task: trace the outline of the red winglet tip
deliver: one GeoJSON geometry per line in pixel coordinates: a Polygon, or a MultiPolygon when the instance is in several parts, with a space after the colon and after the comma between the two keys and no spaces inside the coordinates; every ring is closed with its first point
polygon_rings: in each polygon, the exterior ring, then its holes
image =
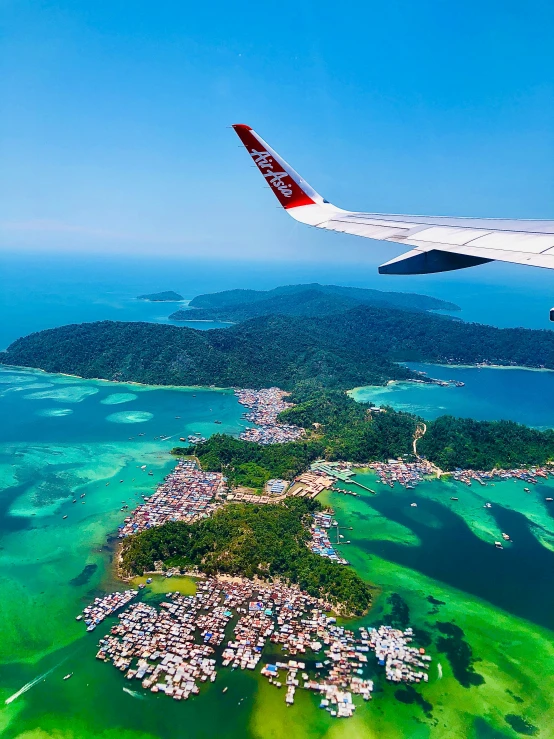
{"type": "Polygon", "coordinates": [[[235,130],[239,129],[251,131],[252,130],[251,127],[246,124],[232,124],[232,126],[235,130]]]}

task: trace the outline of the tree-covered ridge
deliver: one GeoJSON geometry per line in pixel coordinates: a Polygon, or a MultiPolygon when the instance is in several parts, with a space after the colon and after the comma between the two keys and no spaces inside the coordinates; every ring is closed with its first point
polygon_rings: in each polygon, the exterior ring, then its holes
{"type": "Polygon", "coordinates": [[[183,296],[179,294],[174,291],[162,291],[162,292],[140,295],[136,299],[149,301],[154,302],[177,302],[183,300],[183,296]]]}
{"type": "MultiPolygon", "coordinates": [[[[169,318],[177,321],[206,320],[240,322],[265,315],[284,315],[313,317],[341,313],[359,305],[361,301],[348,297],[324,292],[317,290],[309,289],[292,295],[286,294],[278,294],[264,300],[257,300],[250,302],[204,308],[181,309],[171,314],[169,318]]],[[[375,302],[382,306],[387,306],[387,301],[375,302]]]]}
{"type": "MultiPolygon", "coordinates": [[[[345,343],[356,344],[361,351],[403,361],[421,361],[457,364],[469,364],[486,363],[510,366],[546,367],[554,370],[554,331],[519,328],[499,328],[482,324],[465,322],[445,316],[396,310],[385,310],[368,306],[361,306],[338,316],[325,316],[317,320],[318,330],[324,332],[329,339],[341,340],[345,343]]],[[[306,319],[305,324],[316,319],[306,319]]]]}
{"type": "Polygon", "coordinates": [[[303,471],[316,459],[325,455],[325,446],[315,436],[308,441],[292,442],[282,444],[262,445],[223,434],[215,434],[203,443],[193,447],[173,448],[172,453],[179,455],[193,454],[198,458],[203,469],[207,471],[223,472],[232,486],[245,486],[260,490],[269,478],[291,479],[303,471]]]}
{"type": "Polygon", "coordinates": [[[371,596],[369,587],[351,568],[345,567],[314,554],[308,548],[310,514],[321,507],[316,501],[292,498],[278,505],[229,504],[218,511],[211,517],[195,523],[171,522],[124,539],[122,551],[122,568],[129,573],[141,573],[154,569],[154,563],[161,559],[167,567],[197,568],[208,575],[219,573],[249,577],[280,578],[295,584],[312,595],[327,598],[333,603],[343,605],[350,614],[362,614],[369,607],[371,596]]]}
{"type": "Polygon", "coordinates": [[[307,331],[300,320],[283,317],[266,317],[227,329],[203,331],[182,327],[145,323],[98,322],[73,325],[42,331],[16,341],[0,357],[0,363],[39,368],[52,372],[63,372],[84,377],[165,385],[205,385],[255,387],[280,386],[287,390],[302,380],[318,378],[321,384],[346,388],[363,384],[381,384],[390,378],[402,379],[414,376],[407,368],[399,366],[387,359],[340,343],[311,327],[307,331]]]}
{"type": "MultiPolygon", "coordinates": [[[[282,421],[301,425],[309,431],[301,442],[263,446],[220,434],[212,436],[204,443],[192,448],[174,448],[174,454],[194,453],[205,470],[222,472],[233,486],[240,485],[260,490],[268,479],[276,477],[290,480],[317,459],[342,460],[363,463],[401,457],[410,459],[413,453],[413,439],[417,425],[422,423],[422,418],[388,408],[384,412],[371,413],[369,406],[355,401],[344,392],[328,390],[309,384],[297,388],[291,395],[299,404],[279,415],[282,421]]],[[[426,433],[418,442],[418,452],[443,470],[510,468],[528,465],[541,465],[554,459],[554,430],[541,431],[508,421],[483,422],[444,416],[426,424],[426,433]]]]}
{"type": "Polygon", "coordinates": [[[471,419],[442,416],[427,425],[427,433],[418,441],[418,452],[426,457],[442,469],[451,470],[458,468],[482,470],[489,470],[495,468],[516,468],[520,466],[541,465],[554,459],[554,430],[539,431],[511,421],[476,421],[471,419]]]}
{"type": "MultiPolygon", "coordinates": [[[[310,428],[317,423],[318,442],[328,460],[344,459],[355,462],[380,461],[388,458],[409,455],[413,452],[412,442],[416,426],[424,420],[414,415],[386,408],[384,413],[371,414],[369,405],[356,402],[348,394],[307,384],[296,387],[291,396],[298,404],[280,414],[280,420],[310,428]]],[[[554,459],[554,430],[541,431],[510,421],[476,421],[471,419],[442,416],[426,423],[426,434],[418,440],[417,452],[445,471],[458,468],[471,469],[513,468],[518,466],[543,464],[554,459]]]]}
{"type": "MultiPolygon", "coordinates": [[[[382,305],[413,310],[446,310],[455,311],[461,309],[453,303],[428,296],[411,293],[384,291],[371,289],[332,285],[322,285],[318,283],[281,286],[268,291],[245,289],[236,289],[196,296],[190,303],[192,308],[214,310],[229,309],[240,306],[245,310],[247,305],[262,302],[270,301],[275,298],[282,297],[291,303],[298,299],[299,294],[307,292],[343,299],[345,305],[363,304],[382,305]]],[[[265,315],[261,312],[253,315],[265,315]]],[[[285,305],[285,300],[280,304],[285,305]]]]}
{"type": "Polygon", "coordinates": [[[504,365],[554,368],[554,332],[545,330],[501,329],[427,313],[360,305],[343,313],[314,317],[274,315],[255,318],[226,329],[200,331],[190,328],[146,323],[102,322],[73,325],[42,331],[16,341],[0,357],[0,363],[40,368],[52,372],[63,372],[82,376],[156,384],[238,386],[259,388],[276,385],[288,390],[301,383],[317,380],[322,387],[346,389],[361,385],[382,384],[391,379],[406,379],[414,376],[410,370],[395,363],[404,360],[472,364],[483,362],[504,365]]]}

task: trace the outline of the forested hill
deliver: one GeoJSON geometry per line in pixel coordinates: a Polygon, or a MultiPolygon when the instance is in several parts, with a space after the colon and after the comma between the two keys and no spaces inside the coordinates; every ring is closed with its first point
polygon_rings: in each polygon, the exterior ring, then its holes
{"type": "Polygon", "coordinates": [[[324,385],[345,388],[366,384],[381,384],[391,378],[401,379],[412,376],[411,372],[387,359],[327,338],[320,331],[304,330],[302,322],[295,319],[269,317],[241,324],[229,329],[201,331],[183,327],[133,322],[100,322],[71,325],[39,332],[15,341],[0,357],[0,363],[39,368],[47,371],[73,374],[83,377],[166,385],[203,385],[256,387],[279,386],[288,390],[301,381],[316,378],[324,385]]]}
{"type": "MultiPolygon", "coordinates": [[[[459,311],[460,307],[453,303],[428,296],[410,293],[382,291],[371,289],[309,283],[305,284],[281,286],[268,291],[237,289],[196,296],[190,303],[191,308],[204,309],[217,313],[227,312],[240,306],[241,311],[246,312],[246,306],[259,302],[271,300],[278,297],[289,298],[280,304],[284,307],[285,303],[293,303],[297,298],[297,294],[308,292],[312,293],[316,292],[323,296],[332,296],[343,299],[345,305],[352,307],[358,304],[366,304],[425,311],[440,310],[459,311]]],[[[269,314],[266,312],[252,313],[248,317],[269,314]]],[[[279,310],[278,313],[290,313],[286,310],[279,310]]]]}
{"type": "MultiPolygon", "coordinates": [[[[219,321],[242,322],[249,319],[268,315],[285,315],[311,317],[342,313],[361,304],[359,300],[314,289],[306,289],[293,295],[285,294],[274,295],[266,299],[249,302],[205,308],[179,309],[168,317],[176,321],[214,320],[219,321]]],[[[386,301],[381,301],[380,306],[387,307],[386,301]]]]}
{"type": "Polygon", "coordinates": [[[345,388],[411,377],[412,373],[394,361],[409,360],[474,364],[480,362],[508,365],[554,368],[554,331],[526,329],[499,329],[489,326],[467,323],[438,315],[361,305],[343,313],[319,317],[264,316],[224,329],[203,331],[182,327],[143,323],[103,322],[73,325],[42,331],[16,341],[0,357],[0,363],[39,368],[54,372],[156,384],[239,386],[266,387],[276,384],[288,390],[302,380],[317,379],[320,384],[330,387],[345,388]]]}

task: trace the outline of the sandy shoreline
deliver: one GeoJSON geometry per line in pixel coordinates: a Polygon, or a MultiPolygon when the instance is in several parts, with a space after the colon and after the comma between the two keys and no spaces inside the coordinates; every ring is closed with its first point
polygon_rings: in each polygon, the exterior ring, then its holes
{"type": "Polygon", "coordinates": [[[182,385],[161,385],[142,383],[135,381],[127,381],[109,380],[105,378],[93,377],[95,378],[87,378],[73,374],[58,372],[51,372],[38,368],[24,366],[5,364],[0,364],[0,372],[3,367],[7,368],[33,372],[82,380],[82,381],[101,382],[109,383],[111,385],[123,386],[127,385],[131,386],[158,389],[185,390],[214,390],[220,392],[234,392],[234,388],[229,387],[182,385]]]}

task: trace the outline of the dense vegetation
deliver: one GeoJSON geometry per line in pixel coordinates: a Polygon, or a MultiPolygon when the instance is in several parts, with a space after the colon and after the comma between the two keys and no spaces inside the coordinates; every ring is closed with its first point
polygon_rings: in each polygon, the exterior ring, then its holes
{"type": "Polygon", "coordinates": [[[242,485],[256,489],[262,488],[266,481],[273,477],[290,479],[306,469],[312,461],[323,456],[325,451],[323,444],[316,439],[308,441],[262,446],[256,443],[242,440],[224,434],[215,434],[204,443],[191,448],[174,448],[171,452],[177,455],[195,454],[204,470],[222,472],[233,486],[242,485]]]}
{"type": "Polygon", "coordinates": [[[136,299],[149,301],[154,302],[176,302],[184,300],[182,296],[174,291],[165,291],[157,293],[141,295],[136,299]]]}
{"type": "Polygon", "coordinates": [[[310,292],[312,295],[317,292],[321,295],[340,297],[350,306],[361,303],[414,310],[460,310],[459,306],[453,303],[428,296],[410,293],[382,291],[370,289],[310,283],[305,284],[281,286],[269,291],[237,289],[196,296],[190,303],[191,307],[201,309],[219,310],[223,308],[228,309],[232,307],[251,305],[257,302],[265,302],[281,296],[288,298],[288,302],[294,303],[301,293],[310,292]]]}
{"type": "MultiPolygon", "coordinates": [[[[276,385],[292,391],[296,407],[284,413],[281,420],[310,429],[309,437],[300,443],[264,448],[218,435],[196,451],[208,469],[225,469],[232,482],[260,488],[270,476],[290,478],[317,457],[365,461],[411,454],[411,442],[418,418],[390,410],[383,414],[370,414],[366,406],[355,403],[343,390],[365,384],[381,384],[390,379],[409,379],[415,375],[397,360],[422,360],[434,362],[514,364],[554,368],[554,332],[523,329],[499,329],[420,311],[412,311],[361,304],[342,312],[312,316],[268,315],[251,319],[227,329],[200,331],[188,328],[145,323],[96,322],[51,329],[17,340],[0,357],[0,362],[89,377],[157,384],[265,387],[276,385]]],[[[443,468],[486,468],[541,463],[554,456],[554,432],[535,431],[513,423],[442,418],[429,424],[426,436],[420,442],[418,451],[443,468]]],[[[198,310],[218,308],[218,304],[255,306],[285,298],[323,310],[325,304],[346,304],[368,293],[418,301],[422,297],[316,285],[308,292],[303,285],[269,291],[232,291],[197,298],[198,310]]]]}
{"type": "Polygon", "coordinates": [[[448,416],[442,416],[427,425],[427,433],[418,443],[418,451],[446,471],[458,468],[472,469],[513,468],[525,465],[543,464],[548,461],[554,459],[554,430],[539,431],[511,421],[479,421],[448,416]]]}
{"type": "Polygon", "coordinates": [[[347,388],[364,384],[380,384],[391,378],[409,378],[413,373],[384,357],[338,342],[314,326],[304,327],[302,320],[280,316],[260,318],[228,329],[199,331],[190,328],[146,323],[98,322],[67,326],[36,333],[15,342],[0,357],[0,362],[78,375],[84,377],[167,385],[204,385],[258,387],[277,385],[287,389],[304,379],[317,377],[322,384],[347,388]]]}
{"type": "Polygon", "coordinates": [[[125,539],[123,544],[122,565],[126,572],[139,573],[154,569],[154,562],[162,560],[166,566],[197,567],[206,574],[224,573],[248,577],[281,578],[293,583],[314,596],[324,597],[336,604],[342,604],[349,614],[362,614],[370,606],[371,594],[368,585],[350,568],[339,565],[310,552],[306,545],[309,535],[308,526],[311,513],[321,507],[317,502],[304,499],[292,498],[279,505],[228,505],[216,512],[212,517],[190,525],[182,522],[170,522],[125,539]]]}
{"type": "MultiPolygon", "coordinates": [[[[168,318],[178,321],[205,320],[214,320],[236,322],[241,322],[252,318],[269,315],[285,315],[310,317],[344,312],[360,304],[358,300],[333,294],[329,294],[316,290],[306,290],[292,295],[276,295],[263,300],[204,308],[181,309],[171,314],[168,318]]],[[[386,302],[380,304],[385,306],[386,302]]]]}
{"type": "Polygon", "coordinates": [[[414,376],[408,369],[395,363],[401,359],[474,364],[480,362],[554,368],[554,332],[544,330],[502,329],[464,322],[433,314],[361,305],[343,313],[316,317],[263,316],[223,329],[203,331],[182,327],[143,323],[101,322],[68,326],[42,331],[16,341],[0,357],[0,362],[92,377],[157,384],[240,386],[265,387],[276,384],[288,390],[310,379],[325,387],[345,389],[365,384],[381,384],[390,379],[404,379],[414,376]]]}
{"type": "Polygon", "coordinates": [[[423,296],[405,293],[390,293],[372,290],[313,284],[283,287],[268,292],[239,290],[200,296],[192,300],[188,310],[179,310],[169,316],[172,320],[215,320],[239,322],[266,315],[285,315],[311,317],[342,313],[361,304],[368,304],[383,308],[401,308],[420,311],[427,310],[460,310],[454,304],[423,296]]]}
{"type": "Polygon", "coordinates": [[[364,462],[370,460],[385,460],[391,457],[403,456],[412,453],[412,441],[418,420],[417,416],[387,408],[385,413],[371,414],[369,405],[357,402],[344,392],[322,388],[315,383],[304,383],[297,386],[290,396],[298,405],[283,412],[278,418],[283,422],[312,429],[315,436],[319,436],[319,446],[323,446],[325,458],[329,460],[349,460],[355,462],[364,462]]]}
{"type": "MultiPolygon", "coordinates": [[[[298,386],[291,396],[299,404],[281,414],[280,420],[301,426],[309,430],[306,439],[300,442],[263,446],[224,435],[216,435],[194,448],[174,448],[173,453],[180,455],[194,452],[205,470],[221,471],[233,486],[240,485],[260,490],[268,479],[277,477],[290,480],[316,459],[347,460],[355,462],[382,461],[400,456],[410,458],[415,428],[423,420],[413,415],[387,408],[385,412],[374,414],[366,404],[357,403],[344,392],[329,390],[308,384],[298,386]]],[[[542,464],[554,458],[554,430],[538,431],[509,421],[483,422],[444,416],[427,423],[427,433],[418,441],[418,452],[446,471],[458,468],[471,469],[513,468],[521,465],[542,464]]]]}

